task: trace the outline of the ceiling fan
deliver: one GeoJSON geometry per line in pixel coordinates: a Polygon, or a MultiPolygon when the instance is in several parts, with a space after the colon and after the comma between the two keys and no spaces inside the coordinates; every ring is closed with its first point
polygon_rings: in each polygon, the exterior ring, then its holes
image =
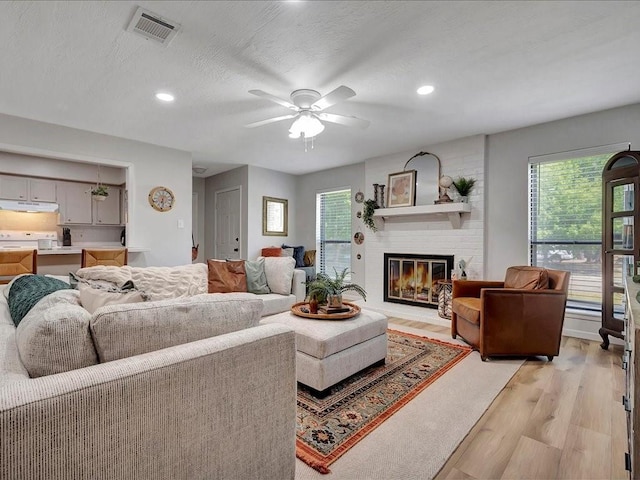
{"type": "Polygon", "coordinates": [[[324,96],[315,90],[301,89],[293,91],[290,96],[291,101],[285,100],[260,90],[250,90],[249,93],[269,100],[296,112],[248,124],[244,127],[253,128],[288,119],[296,119],[291,126],[289,133],[289,138],[311,138],[322,132],[325,128],[320,120],[343,125],[363,128],[367,128],[371,122],[354,117],[322,112],[327,108],[337,103],[356,95],[353,90],[345,86],[340,86],[324,96]]]}

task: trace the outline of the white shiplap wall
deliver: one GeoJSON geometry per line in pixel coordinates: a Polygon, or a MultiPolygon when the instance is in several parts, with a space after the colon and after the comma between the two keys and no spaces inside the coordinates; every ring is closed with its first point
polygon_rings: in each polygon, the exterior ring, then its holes
{"type": "MultiPolygon", "coordinates": [[[[441,159],[442,175],[473,177],[478,181],[469,199],[472,209],[471,213],[463,214],[461,229],[454,229],[446,216],[401,217],[378,222],[380,227],[375,233],[363,226],[362,230],[365,234],[365,249],[360,268],[365,269],[367,297],[366,306],[390,315],[417,320],[425,320],[448,325],[450,321],[439,319],[436,310],[383,302],[383,265],[384,253],[398,253],[454,255],[456,268],[459,259],[472,260],[468,263],[467,274],[469,279],[482,279],[484,270],[484,204],[485,136],[475,136],[420,149],[434,153],[441,159]]],[[[373,183],[387,184],[388,174],[402,171],[406,161],[419,150],[371,159],[365,161],[365,198],[373,198],[373,183]]],[[[458,196],[453,188],[449,195],[456,201],[458,196]]]]}

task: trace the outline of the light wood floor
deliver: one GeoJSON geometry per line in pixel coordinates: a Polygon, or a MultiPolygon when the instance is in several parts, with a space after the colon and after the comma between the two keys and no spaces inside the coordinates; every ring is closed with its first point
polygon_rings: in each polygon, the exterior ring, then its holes
{"type": "MultiPolygon", "coordinates": [[[[560,355],[550,362],[544,358],[527,360],[495,400],[437,475],[436,480],[457,479],[629,479],[624,467],[624,454],[627,450],[626,439],[626,417],[621,402],[624,391],[624,372],[621,368],[622,346],[611,345],[608,351],[602,350],[597,342],[567,337],[563,337],[560,355]]],[[[449,328],[390,317],[389,322],[446,334],[449,328]]]]}

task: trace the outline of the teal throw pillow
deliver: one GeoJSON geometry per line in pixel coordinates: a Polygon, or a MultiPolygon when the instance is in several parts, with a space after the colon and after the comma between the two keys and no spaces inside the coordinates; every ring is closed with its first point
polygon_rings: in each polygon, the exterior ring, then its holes
{"type": "Polygon", "coordinates": [[[260,258],[255,261],[245,261],[245,266],[247,289],[248,292],[256,294],[267,294],[271,292],[268,286],[264,266],[264,258],[260,258]]]}

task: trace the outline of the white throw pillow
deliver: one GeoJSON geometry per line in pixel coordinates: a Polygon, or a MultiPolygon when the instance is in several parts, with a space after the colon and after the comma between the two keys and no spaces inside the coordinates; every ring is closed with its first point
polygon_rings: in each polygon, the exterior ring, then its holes
{"type": "Polygon", "coordinates": [[[272,293],[287,295],[291,294],[293,276],[295,265],[295,259],[292,257],[264,257],[264,267],[268,286],[272,293]]]}

